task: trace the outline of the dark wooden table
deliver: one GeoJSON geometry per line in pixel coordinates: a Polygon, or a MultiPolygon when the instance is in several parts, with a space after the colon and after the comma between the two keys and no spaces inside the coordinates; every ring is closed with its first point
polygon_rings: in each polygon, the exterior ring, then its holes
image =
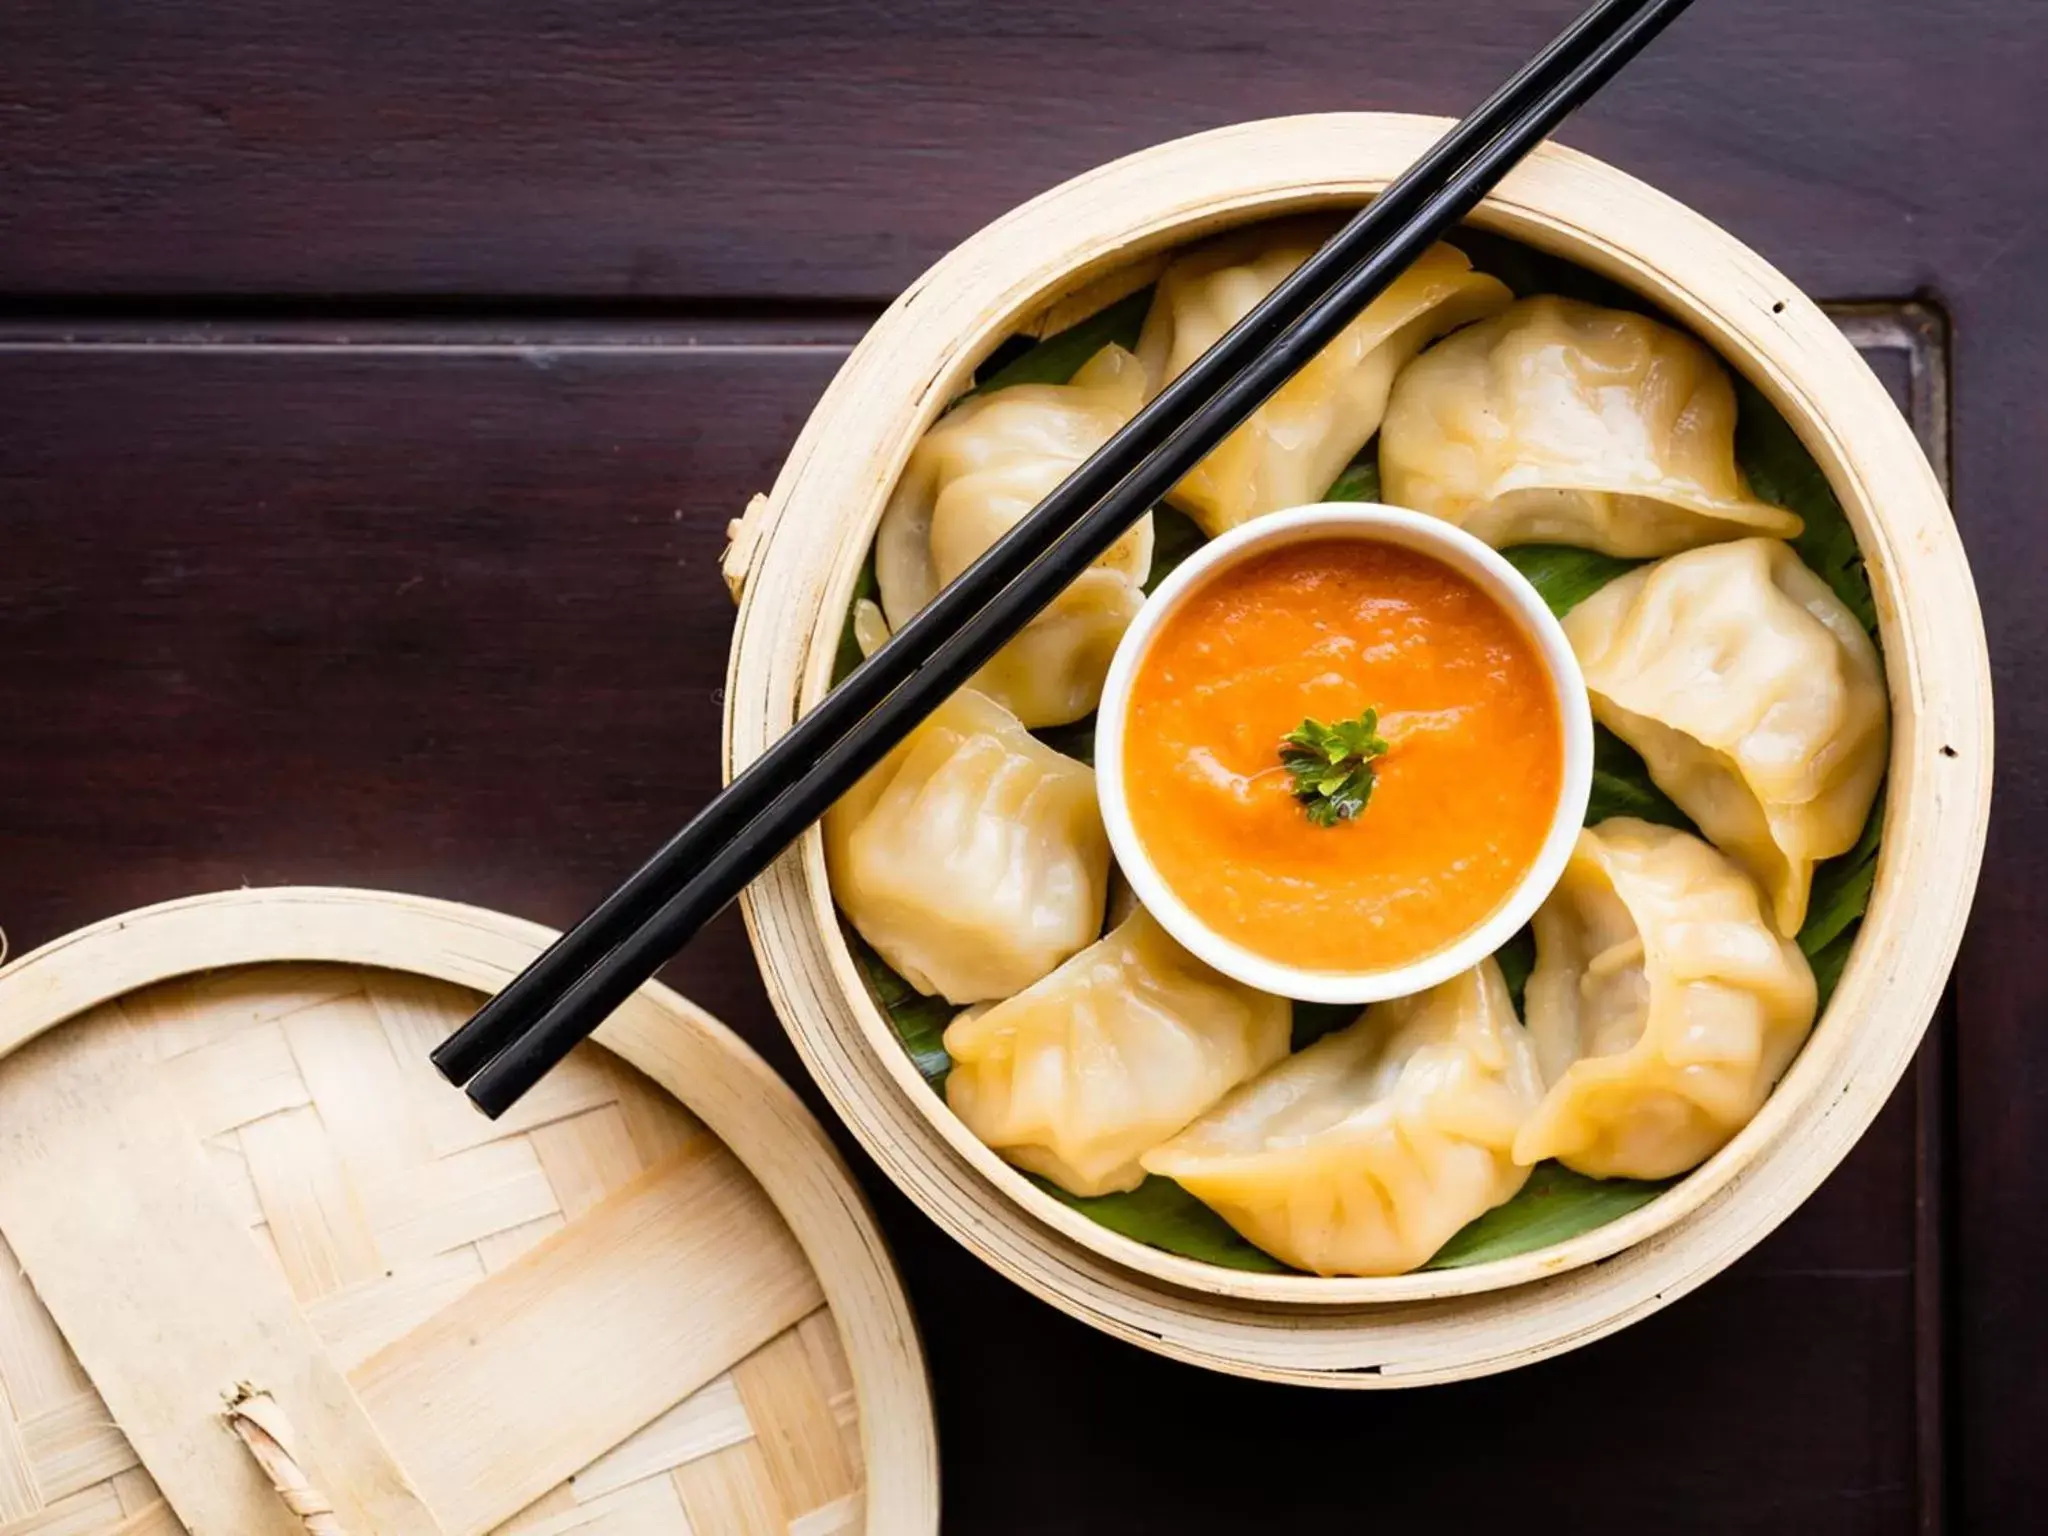
{"type": "MultiPolygon", "coordinates": [[[[730,610],[715,570],[725,521],[762,487],[851,339],[898,288],[971,228],[1062,177],[1156,140],[1245,117],[1345,107],[1461,111],[1560,24],[1571,0],[1419,0],[1200,8],[1145,0],[726,0],[307,5],[277,0],[18,0],[0,12],[0,916],[18,951],[113,910],[238,883],[325,882],[404,888],[567,922],[711,791],[730,610]]],[[[1002,1283],[934,1230],[849,1147],[891,1234],[927,1338],[943,1439],[948,1529],[968,1533],[1485,1528],[1627,1532],[2039,1530],[2047,1494],[2048,970],[2039,960],[2048,864],[2040,775],[2048,724],[2030,705],[2048,657],[2048,14],[2033,0],[1706,0],[1565,135],[1716,217],[1822,298],[1871,301],[1872,338],[1907,332],[1924,371],[1915,403],[1930,434],[1951,425],[1956,508],[1979,577],[2002,704],[2001,788],[1974,926],[1933,1046],[1860,1148],[1805,1208],[1720,1280],[1619,1337],[1507,1378],[1401,1394],[1326,1395],[1205,1376],[1099,1337],[1002,1283]]],[[[810,1092],[729,918],[669,972],[810,1092]]]]}

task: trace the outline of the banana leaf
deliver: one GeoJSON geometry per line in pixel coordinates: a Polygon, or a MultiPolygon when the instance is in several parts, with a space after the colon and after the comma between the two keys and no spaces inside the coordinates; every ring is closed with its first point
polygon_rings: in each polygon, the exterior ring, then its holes
{"type": "Polygon", "coordinates": [[[1376,436],[1329,488],[1322,499],[1332,502],[1381,502],[1381,485],[1376,436]]]}
{"type": "Polygon", "coordinates": [[[874,551],[870,548],[856,582],[835,655],[831,681],[834,688],[865,659],[855,632],[855,614],[860,602],[876,598],[878,591],[874,551]]]}
{"type": "Polygon", "coordinates": [[[1150,1174],[1136,1190],[1096,1197],[1075,1196],[1042,1177],[1027,1176],[1054,1198],[1123,1236],[1177,1255],[1243,1271],[1285,1273],[1290,1268],[1243,1239],[1221,1217],[1171,1180],[1150,1174]]]}
{"type": "Polygon", "coordinates": [[[1456,1268],[1509,1258],[1552,1245],[1603,1225],[1650,1202],[1673,1183],[1589,1178],[1552,1161],[1535,1166],[1526,1185],[1513,1199],[1475,1219],[1449,1240],[1422,1268],[1433,1270],[1456,1268]]]}
{"type": "Polygon", "coordinates": [[[919,993],[855,932],[849,926],[845,931],[847,942],[872,996],[883,1011],[903,1047],[931,1088],[942,1095],[953,1062],[943,1046],[943,1032],[957,1011],[947,1000],[919,993]]]}
{"type": "Polygon", "coordinates": [[[1696,833],[1698,828],[1654,783],[1642,758],[1628,744],[1601,725],[1594,726],[1593,776],[1585,824],[1592,827],[1613,817],[1631,817],[1696,833]]]}
{"type": "Polygon", "coordinates": [[[1206,536],[1190,517],[1170,505],[1160,504],[1153,509],[1154,545],[1152,566],[1143,587],[1149,595],[1187,558],[1206,542],[1206,536]]]}
{"type": "Polygon", "coordinates": [[[1002,347],[983,366],[968,396],[980,395],[1021,384],[1064,384],[1103,347],[1112,344],[1134,349],[1152,297],[1149,285],[1051,337],[1019,347],[1002,347]]]}
{"type": "Polygon", "coordinates": [[[1611,580],[1643,563],[1611,556],[1596,551],[1560,545],[1536,544],[1511,547],[1501,553],[1534,587],[1554,614],[1561,618],[1611,580]]]}

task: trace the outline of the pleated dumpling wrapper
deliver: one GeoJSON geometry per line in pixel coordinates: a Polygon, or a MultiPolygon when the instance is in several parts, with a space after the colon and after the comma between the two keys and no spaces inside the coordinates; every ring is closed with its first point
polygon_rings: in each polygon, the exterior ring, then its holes
{"type": "Polygon", "coordinates": [[[1745,867],[1768,894],[1779,934],[1796,935],[1805,919],[1815,862],[1849,851],[1862,832],[1886,768],[1888,700],[1877,650],[1853,614],[1788,545],[1772,539],[1750,539],[1684,553],[1621,576],[1578,605],[1563,622],[1588,684],[1595,717],[1640,752],[1653,779],[1714,843],[1745,867]]]}
{"type": "Polygon", "coordinates": [[[1373,1005],[1355,1023],[1318,1041],[1234,1093],[1173,1139],[1145,1154],[1143,1166],[1180,1183],[1256,1246],[1298,1268],[1328,1275],[1386,1276],[1416,1269],[1468,1222],[1516,1195],[1529,1175],[1511,1156],[1515,1137],[1542,1097],[1542,1084],[1531,1043],[1517,1019],[1499,967],[1492,958],[1422,994],[1373,1005]]]}
{"type": "MultiPolygon", "coordinates": [[[[1111,345],[1099,352],[1066,384],[1024,384],[969,398],[942,417],[917,444],[885,510],[875,541],[877,587],[888,628],[899,628],[1015,524],[1136,413],[1144,394],[1144,375],[1132,353],[1111,345]]],[[[977,674],[972,685],[1014,712],[1028,728],[1039,728],[1078,721],[1096,709],[1114,649],[1140,607],[1153,556],[1153,521],[1148,513],[977,674]]]]}
{"type": "Polygon", "coordinates": [[[1037,741],[1004,707],[971,690],[961,690],[918,727],[826,814],[823,829],[833,896],[857,932],[916,989],[961,1004],[1011,996],[1036,982],[1096,939],[1104,916],[1110,858],[1091,768],[1037,741]]]}
{"type": "MultiPolygon", "coordinates": [[[[1213,536],[1266,513],[1319,501],[1379,428],[1396,372],[1432,339],[1509,304],[1512,294],[1499,280],[1474,271],[1464,255],[1446,244],[1431,247],[1352,323],[1180,482],[1169,497],[1213,536]]],[[[1291,223],[1224,237],[1172,262],[1160,280],[1138,346],[1150,392],[1156,395],[1318,249],[1327,228],[1291,223]]]]}
{"type": "Polygon", "coordinates": [[[1224,977],[1186,951],[1141,907],[1105,937],[1014,998],[958,1017],[945,1031],[944,1045],[955,1062],[945,1084],[948,1103],[970,1130],[1007,1160],[1083,1197],[1133,1189],[1145,1178],[1138,1159],[1241,1083],[1285,1055],[1290,1041],[1291,1005],[1224,977]]]}
{"type": "Polygon", "coordinates": [[[1553,296],[1527,298],[1442,342],[1416,360],[1395,382],[1378,449],[1384,501],[1450,520],[1495,548],[1546,542],[1590,548],[1620,557],[1652,557],[1756,533],[1792,538],[1802,530],[1799,516],[1753,497],[1734,459],[1737,398],[1720,361],[1696,339],[1646,316],[1553,296]]]}
{"type": "Polygon", "coordinates": [[[1528,1026],[1547,1087],[1542,1104],[1515,1140],[1514,1157],[1527,1165],[1552,1157],[1590,1176],[1660,1179],[1690,1170],[1720,1148],[1753,1117],[1808,1035],[1816,1013],[1815,981],[1802,952],[1768,925],[1756,886],[1738,866],[1691,833],[1621,817],[1582,831],[1561,882],[1533,919],[1538,957],[1525,997],[1528,1026]]]}

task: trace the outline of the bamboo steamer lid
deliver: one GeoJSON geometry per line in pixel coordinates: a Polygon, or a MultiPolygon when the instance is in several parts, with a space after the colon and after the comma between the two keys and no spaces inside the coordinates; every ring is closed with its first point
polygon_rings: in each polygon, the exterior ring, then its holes
{"type": "MultiPolygon", "coordinates": [[[[1872,577],[1894,720],[1885,839],[1865,926],[1827,1012],[1763,1110],[1727,1147],[1657,1200],[1610,1224],[1533,1253],[1467,1268],[1369,1280],[1250,1274],[1184,1259],[1120,1237],[1045,1194],[979,1143],[924,1084],[864,987],[839,927],[815,830],[748,892],[744,909],[771,996],[822,1089],[878,1162],[941,1225],[997,1269],[1075,1316],[1147,1348],[1225,1371],[1329,1386],[1386,1387],[1471,1377],[1545,1357],[1600,1337],[1688,1292],[1754,1245],[1815,1188],[1875,1116],[1915,1051],[1952,964],[1976,879],[1988,814],[1992,760],[1989,668],[1975,591],[1940,485],[1896,407],[1832,321],[1782,275],[1710,221],[1598,160],[1548,144],[1504,180],[1471,221],[1620,281],[1693,330],[1758,387],[1794,427],[1842,502],[1872,577]]],[[[847,605],[888,494],[918,438],[1007,335],[1051,333],[1153,280],[1170,248],[1234,224],[1320,207],[1352,206],[1382,188],[1449,127],[1444,119],[1335,113],[1244,124],[1159,146],[1083,175],[1003,217],[953,251],[907,290],[854,351],[808,421],[773,488],[734,525],[725,571],[740,604],[727,687],[727,771],[746,765],[826,691],[847,605]]]]}
{"type": "Polygon", "coordinates": [[[537,925],[451,903],[344,889],[235,891],[157,906],[80,931],[0,970],[0,1536],[333,1536],[594,1536],[937,1531],[936,1443],[922,1359],[907,1306],[878,1231],[832,1146],[789,1089],[727,1029],[667,988],[650,983],[504,1120],[488,1122],[432,1071],[426,1051],[553,938],[537,925]]]}

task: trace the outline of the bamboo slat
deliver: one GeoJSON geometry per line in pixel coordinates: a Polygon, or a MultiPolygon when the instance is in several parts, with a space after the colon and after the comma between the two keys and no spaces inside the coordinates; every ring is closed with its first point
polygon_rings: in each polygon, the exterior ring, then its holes
{"type": "Polygon", "coordinates": [[[36,1297],[17,1257],[0,1235],[0,1379],[15,1415],[24,1418],[39,1414],[89,1389],[90,1383],[77,1364],[57,1327],[36,1297]]]}
{"type": "Polygon", "coordinates": [[[0,1526],[0,1536],[108,1536],[117,1531],[125,1532],[127,1520],[114,1489],[106,1484],[49,1502],[38,1511],[0,1526]]]}
{"type": "MultiPolygon", "coordinates": [[[[312,1469],[348,1524],[397,1536],[438,1536],[438,1529],[274,1272],[254,1252],[213,1185],[198,1133],[179,1118],[180,1091],[167,1092],[135,1026],[112,1004],[15,1054],[0,1074],[0,1226],[72,1348],[181,1517],[190,1525],[262,1536],[294,1536],[292,1523],[244,1452],[212,1427],[222,1396],[243,1381],[263,1382],[316,1446],[312,1469]]],[[[218,1100],[197,1105],[212,1129],[218,1100]]],[[[61,1484],[36,1478],[46,1502],[61,1484]]],[[[267,1044],[272,1025],[248,1031],[267,1044]]],[[[214,1057],[220,1043],[191,1054],[214,1057]]]]}
{"type": "Polygon", "coordinates": [[[749,1440],[706,1455],[677,1469],[672,1476],[693,1527],[732,1532],[737,1536],[783,1536],[791,1521],[775,1489],[766,1458],[757,1440],[749,1440]]]}
{"type": "Polygon", "coordinates": [[[184,1536],[184,1528],[165,1501],[158,1499],[126,1514],[110,1532],[110,1536],[184,1536]]]}
{"type": "Polygon", "coordinates": [[[139,1465],[134,1451],[99,1394],[89,1389],[67,1403],[17,1424],[19,1441],[26,1454],[28,1468],[40,1495],[47,1500],[59,1499],[113,1478],[139,1465]]]}
{"type": "Polygon", "coordinates": [[[8,1412],[0,1416],[0,1525],[23,1519],[45,1507],[48,1497],[39,1485],[30,1462],[30,1455],[10,1405],[5,1405],[4,1394],[0,1394],[0,1405],[7,1406],[8,1412]]]}
{"type": "Polygon", "coordinates": [[[155,1507],[165,1507],[161,1492],[147,1471],[138,1466],[113,1477],[111,1482],[124,1513],[133,1516],[155,1507]]]}
{"type": "Polygon", "coordinates": [[[744,1169],[722,1149],[707,1144],[631,1181],[569,1221],[565,1229],[363,1364],[352,1377],[376,1421],[409,1450],[408,1464],[450,1536],[481,1536],[819,1306],[823,1299],[800,1251],[744,1169]]]}
{"type": "MultiPolygon", "coordinates": [[[[504,943],[506,973],[540,945],[536,930],[465,910],[351,893],[284,893],[272,947],[246,948],[264,892],[227,896],[199,927],[245,947],[226,953],[179,925],[207,902],[174,906],[154,983],[74,949],[57,971],[47,951],[0,972],[0,1231],[21,1242],[26,1265],[0,1245],[0,1536],[176,1536],[189,1529],[304,1536],[220,1416],[223,1394],[248,1377],[286,1410],[310,1474],[353,1532],[570,1533],[582,1536],[856,1529],[863,1494],[889,1502],[906,1534],[936,1530],[928,1400],[893,1280],[850,1185],[801,1109],[743,1049],[667,993],[632,1020],[625,1046],[665,1072],[687,1065],[724,1137],[608,1049],[582,1047],[562,1088],[515,1126],[472,1132],[440,1100],[485,1125],[427,1066],[417,1047],[472,1007],[475,994],[425,975],[353,965],[237,962],[293,952],[309,910],[331,925],[295,952],[345,959],[364,927],[401,919],[474,956],[479,925],[504,943]],[[419,1525],[344,1496],[351,1479],[325,1413],[357,1418],[418,1502],[419,1525]],[[23,998],[57,1016],[74,960],[116,996],[37,1041],[23,998]],[[866,1376],[890,1423],[864,1424],[840,1336],[849,1316],[867,1347],[866,1376]],[[774,1164],[779,1200],[733,1154],[742,1147],[774,1164]],[[323,1407],[282,1366],[339,1393],[323,1407]],[[130,1414],[145,1388],[165,1415],[130,1414]]],[[[149,913],[106,940],[150,943],[149,913]]]]}
{"type": "Polygon", "coordinates": [[[577,1473],[571,1482],[576,1499],[591,1502],[646,1478],[659,1476],[702,1456],[750,1438],[756,1432],[729,1372],[714,1380],[577,1473]]]}

